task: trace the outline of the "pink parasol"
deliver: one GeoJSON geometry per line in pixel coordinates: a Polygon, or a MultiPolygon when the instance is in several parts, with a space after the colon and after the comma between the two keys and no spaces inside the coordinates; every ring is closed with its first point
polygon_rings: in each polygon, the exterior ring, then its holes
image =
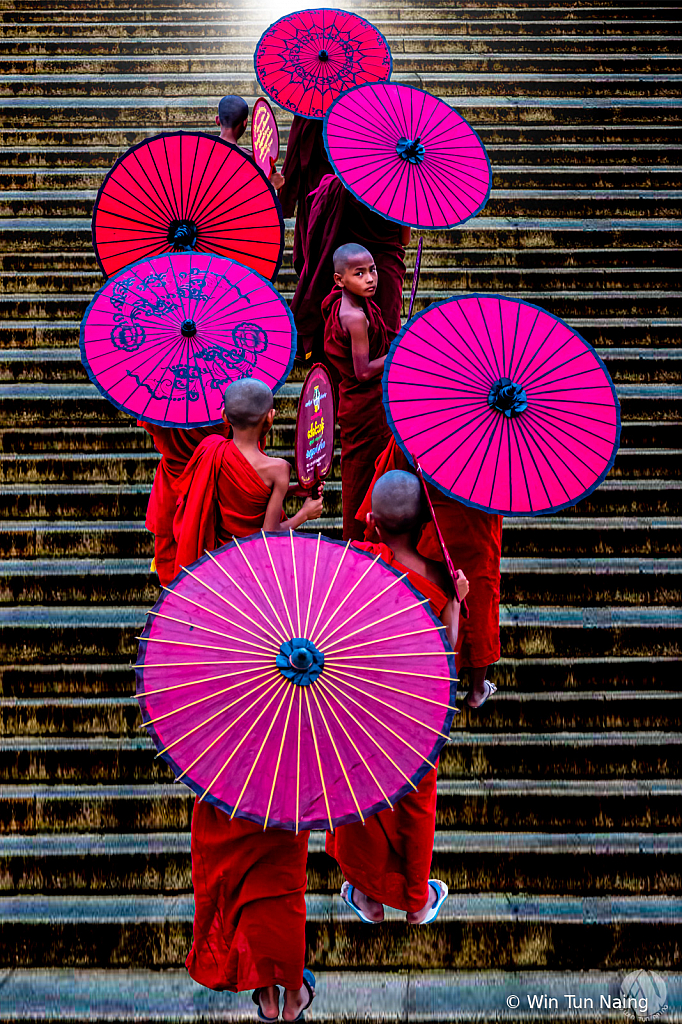
{"type": "Polygon", "coordinates": [[[267,177],[239,147],[198,132],[175,132],[149,138],[131,148],[115,163],[99,190],[92,218],[93,245],[103,273],[108,276],[140,259],[172,251],[191,249],[235,259],[273,281],[281,264],[284,242],[284,223],[279,202],[267,177]]]}
{"type": "Polygon", "coordinates": [[[270,826],[291,829],[323,829],[363,819],[398,802],[434,765],[451,727],[456,689],[454,657],[442,625],[404,575],[368,553],[321,536],[290,534],[257,534],[212,552],[181,572],[155,605],[142,634],[137,665],[137,694],[146,728],[178,779],[226,812],[270,826]]]}
{"type": "Polygon", "coordinates": [[[265,175],[269,176],[279,157],[280,140],[277,124],[271,107],[265,99],[259,97],[254,106],[251,122],[251,132],[253,156],[257,165],[265,175]]]}
{"type": "Polygon", "coordinates": [[[447,103],[419,89],[393,83],[358,85],[344,93],[330,107],[324,122],[324,141],[333,167],[343,184],[361,201],[387,219],[422,229],[453,227],[473,217],[483,209],[490,195],[491,171],[485,148],[473,128],[447,103]]]}
{"type": "Polygon", "coordinates": [[[293,319],[286,302],[268,281],[235,261],[199,253],[176,253],[139,261],[110,278],[91,300],[81,323],[81,358],[91,380],[114,405],[138,419],[167,426],[194,427],[220,422],[225,389],[235,379],[254,376],[275,391],[285,382],[293,362],[297,340],[293,319]]]}
{"type": "Polygon", "coordinates": [[[509,516],[539,515],[573,506],[601,483],[613,465],[620,440],[620,409],[615,389],[603,362],[592,347],[561,320],[541,308],[520,300],[492,295],[472,295],[431,305],[407,324],[393,342],[385,364],[383,394],[388,420],[397,441],[408,458],[418,460],[426,479],[447,494],[468,505],[509,516]]]}
{"type": "Polygon", "coordinates": [[[330,105],[342,92],[361,83],[387,81],[390,77],[392,66],[390,50],[383,35],[367,21],[355,14],[339,10],[313,9],[287,15],[271,25],[262,36],[257,46],[254,59],[255,69],[259,84],[269,97],[285,109],[307,118],[323,118],[330,105]]]}
{"type": "Polygon", "coordinates": [[[334,456],[335,424],[335,398],[333,385],[325,365],[317,363],[311,368],[303,385],[298,407],[295,442],[296,467],[299,485],[303,490],[316,490],[316,485],[325,479],[331,470],[334,456]]]}

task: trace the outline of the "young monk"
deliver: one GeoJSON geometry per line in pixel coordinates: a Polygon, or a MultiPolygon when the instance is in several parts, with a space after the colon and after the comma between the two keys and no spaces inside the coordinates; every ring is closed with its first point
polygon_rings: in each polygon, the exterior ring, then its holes
{"type": "MultiPolygon", "coordinates": [[[[337,859],[346,879],[341,891],[342,898],[365,923],[378,923],[384,919],[384,904],[406,911],[408,924],[427,924],[434,920],[448,894],[448,888],[441,880],[429,878],[435,830],[436,770],[430,770],[416,789],[400,800],[393,810],[387,809],[363,822],[342,826],[326,836],[326,852],[337,859]]],[[[442,565],[418,554],[415,544],[422,518],[422,495],[420,482],[413,474],[394,470],[381,477],[373,489],[370,522],[378,534],[379,544],[357,543],[357,547],[381,555],[388,564],[408,574],[408,579],[429,601],[431,608],[444,624],[450,644],[456,649],[459,613],[455,603],[451,580],[442,565]]],[[[457,582],[459,600],[469,591],[466,578],[461,574],[457,582]]]]}
{"type": "Polygon", "coordinates": [[[358,244],[373,254],[379,273],[379,278],[374,300],[379,308],[388,333],[389,342],[399,332],[401,324],[402,290],[405,273],[405,247],[410,242],[410,229],[385,219],[354,197],[332,173],[323,177],[319,185],[308,198],[309,208],[304,247],[304,264],[291,306],[297,328],[300,352],[315,360],[321,355],[324,326],[320,311],[322,302],[332,286],[333,254],[339,244],[350,242],[358,244]]]}
{"type": "MultiPolygon", "coordinates": [[[[487,677],[489,669],[500,657],[499,609],[500,593],[500,566],[503,517],[466,506],[427,484],[443,539],[454,564],[462,569],[469,580],[471,589],[468,599],[470,617],[460,621],[459,652],[456,659],[457,667],[468,687],[465,703],[472,709],[479,709],[498,688],[487,677]]],[[[392,437],[389,444],[376,461],[375,473],[368,492],[357,513],[358,520],[364,523],[371,508],[372,489],[384,473],[397,469],[413,472],[411,464],[392,437]]],[[[430,516],[418,540],[418,551],[425,557],[442,561],[442,550],[430,516]]],[[[365,540],[376,538],[371,524],[365,528],[365,540]]]]}
{"type": "Polygon", "coordinates": [[[383,406],[381,381],[388,344],[386,328],[379,309],[373,301],[377,289],[378,275],[372,255],[362,246],[351,243],[340,247],[334,254],[334,278],[337,288],[325,299],[322,309],[326,321],[324,337],[324,354],[337,375],[338,395],[338,419],[340,427],[343,518],[343,538],[362,540],[364,528],[354,518],[373,476],[375,460],[388,442],[390,435],[383,406]]]}
{"type": "Polygon", "coordinates": [[[297,274],[301,274],[304,264],[309,208],[306,197],[317,188],[324,176],[334,173],[323,142],[323,124],[321,120],[305,118],[295,114],[290,130],[282,173],[286,182],[279,193],[279,197],[284,217],[291,217],[296,213],[293,247],[293,265],[297,274]]]}
{"type": "MultiPolygon", "coordinates": [[[[220,139],[236,146],[239,140],[244,134],[247,127],[249,110],[247,102],[241,97],[236,95],[229,95],[222,98],[219,104],[215,122],[220,129],[220,139]]],[[[269,176],[269,180],[275,190],[279,189],[284,185],[285,179],[281,173],[277,171],[274,161],[271,160],[271,170],[269,176]]]]}
{"type": "MultiPolygon", "coordinates": [[[[305,970],[305,898],[308,833],[274,829],[228,815],[206,801],[194,801],[191,844],[195,909],[193,945],[185,963],[193,980],[212,989],[236,991],[252,989],[260,1020],[277,1020],[280,1010],[278,985],[285,988],[282,1018],[294,1022],[314,998],[315,978],[305,970]]],[[[211,435],[199,445],[179,483],[181,497],[178,568],[196,559],[204,550],[260,530],[289,529],[321,514],[322,500],[307,500],[299,514],[282,523],[282,506],[289,480],[289,466],[284,460],[268,458],[258,445],[273,423],[274,407],[272,392],[259,380],[246,378],[231,383],[225,394],[225,420],[232,425],[233,441],[211,435]]]]}

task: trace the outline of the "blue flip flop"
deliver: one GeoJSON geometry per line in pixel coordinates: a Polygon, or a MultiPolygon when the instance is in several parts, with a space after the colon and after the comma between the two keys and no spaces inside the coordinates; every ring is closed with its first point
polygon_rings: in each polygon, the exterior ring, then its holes
{"type": "MultiPolygon", "coordinates": [[[[256,1005],[258,1009],[257,1014],[259,1021],[272,1022],[279,1020],[279,1013],[274,1017],[269,1017],[265,1016],[262,1010],[259,999],[259,995],[262,989],[257,987],[252,994],[252,1000],[256,1005]]],[[[278,993],[279,995],[279,988],[278,993]]]]}
{"type": "Polygon", "coordinates": [[[439,879],[430,879],[429,884],[436,893],[437,897],[436,903],[431,908],[425,919],[418,924],[425,925],[431,923],[436,919],[443,904],[447,898],[449,893],[447,885],[439,879]]]}
{"type": "Polygon", "coordinates": [[[382,923],[368,918],[356,904],[353,899],[353,895],[355,888],[350,882],[344,882],[340,894],[343,901],[350,907],[363,923],[374,925],[382,923]]]}
{"type": "Polygon", "coordinates": [[[316,980],[314,974],[308,969],[304,969],[303,974],[303,984],[307,989],[309,996],[307,1004],[303,1007],[298,1015],[294,1020],[296,1022],[305,1020],[304,1011],[309,1008],[315,996],[315,990],[316,980]]]}

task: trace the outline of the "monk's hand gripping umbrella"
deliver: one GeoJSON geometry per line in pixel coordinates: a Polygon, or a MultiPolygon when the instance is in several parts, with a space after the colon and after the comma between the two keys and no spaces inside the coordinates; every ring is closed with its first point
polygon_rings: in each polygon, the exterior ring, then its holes
{"type": "Polygon", "coordinates": [[[229,814],[261,823],[264,828],[325,829],[364,819],[402,799],[433,766],[448,736],[455,709],[456,683],[454,657],[441,622],[403,574],[363,551],[323,537],[289,532],[285,534],[256,534],[209,553],[179,574],[151,611],[142,635],[137,666],[137,693],[145,726],[179,781],[229,814]]]}

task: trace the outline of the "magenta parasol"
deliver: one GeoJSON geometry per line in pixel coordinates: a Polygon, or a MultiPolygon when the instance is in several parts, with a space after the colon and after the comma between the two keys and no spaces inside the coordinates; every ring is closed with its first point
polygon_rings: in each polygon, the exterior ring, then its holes
{"type": "Polygon", "coordinates": [[[383,397],[389,423],[396,440],[408,458],[418,460],[426,480],[464,504],[510,516],[531,516],[559,510],[574,505],[600,485],[615,461],[620,435],[620,409],[615,389],[604,364],[593,348],[564,322],[539,307],[520,300],[494,295],[471,295],[434,304],[412,319],[393,341],[384,369],[383,397]]]}
{"type": "Polygon", "coordinates": [[[329,109],[324,121],[324,141],[334,170],[345,186],[362,202],[387,219],[422,229],[453,227],[473,217],[483,209],[490,195],[491,171],[485,148],[473,128],[447,103],[421,90],[391,82],[356,86],[340,96],[329,109]]]}
{"type": "Polygon", "coordinates": [[[108,276],[140,259],[186,248],[232,258],[274,281],[281,263],[284,241],[284,222],[277,197],[266,176],[241,149],[216,137],[194,132],[175,132],[149,138],[131,148],[115,163],[99,190],[92,218],[93,245],[103,273],[108,276]]]}
{"type": "Polygon", "coordinates": [[[139,261],[110,278],[91,300],[81,323],[81,358],[91,380],[114,405],[138,419],[167,426],[194,427],[220,422],[225,389],[235,379],[254,376],[275,391],[285,382],[294,360],[297,333],[287,304],[270,282],[235,261],[199,253],[175,253],[139,261]]]}
{"type": "Polygon", "coordinates": [[[322,119],[331,104],[342,92],[361,83],[387,81],[390,77],[392,65],[390,50],[383,35],[362,17],[341,10],[313,9],[286,15],[271,25],[262,36],[257,46],[254,61],[258,81],[265,93],[285,109],[306,118],[322,119]]]}
{"type": "Polygon", "coordinates": [[[231,543],[184,569],[155,605],[142,634],[137,665],[137,693],[145,724],[162,756],[185,785],[229,814],[276,828],[323,829],[363,819],[398,802],[434,765],[451,727],[456,689],[454,658],[442,625],[404,575],[368,553],[320,535],[259,534],[231,543]]]}

